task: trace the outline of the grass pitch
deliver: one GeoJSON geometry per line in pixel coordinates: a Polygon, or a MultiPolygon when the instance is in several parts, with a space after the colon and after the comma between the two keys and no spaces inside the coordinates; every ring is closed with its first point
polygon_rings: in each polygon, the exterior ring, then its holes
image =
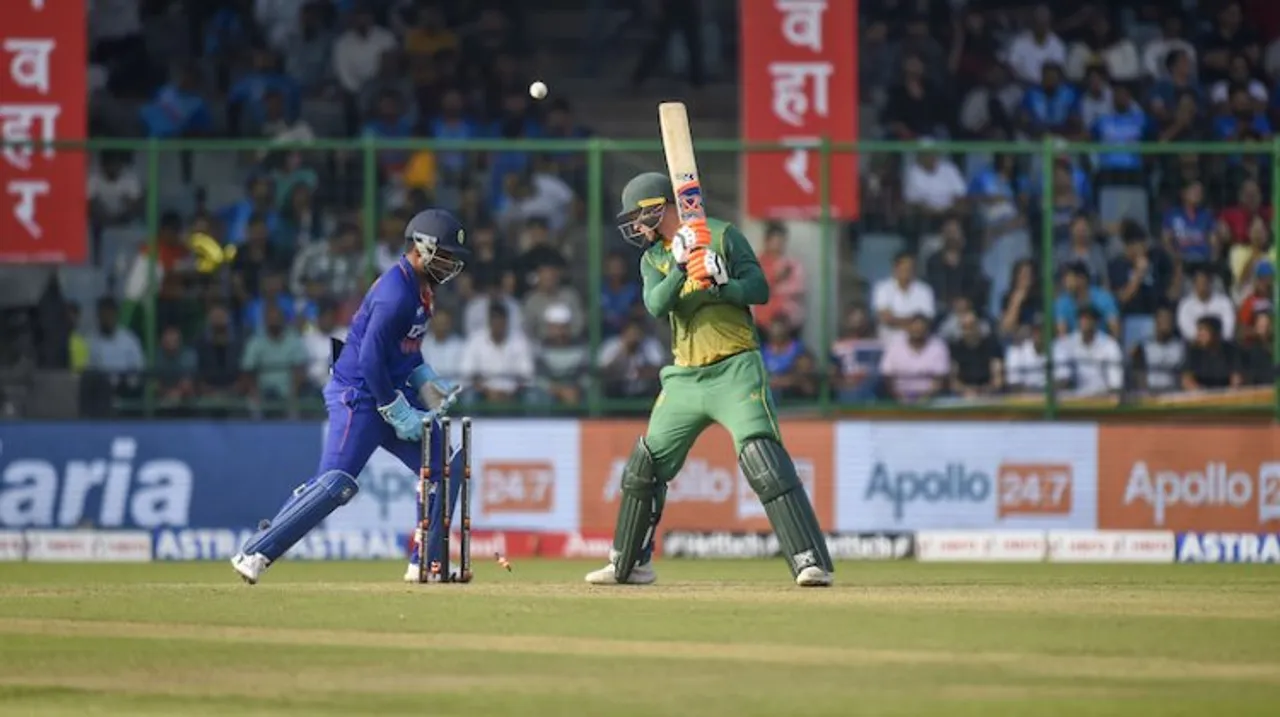
{"type": "Polygon", "coordinates": [[[66,565],[0,564],[0,715],[278,715],[639,716],[919,715],[978,716],[1100,715],[1275,716],[1280,711],[1280,571],[1273,566],[1137,566],[841,564],[836,589],[804,591],[789,585],[781,562],[661,562],[659,586],[592,588],[581,577],[597,563],[524,561],[509,575],[490,563],[478,565],[476,582],[463,586],[408,586],[398,582],[403,563],[281,563],[252,589],[239,583],[225,564],[66,565]]]}

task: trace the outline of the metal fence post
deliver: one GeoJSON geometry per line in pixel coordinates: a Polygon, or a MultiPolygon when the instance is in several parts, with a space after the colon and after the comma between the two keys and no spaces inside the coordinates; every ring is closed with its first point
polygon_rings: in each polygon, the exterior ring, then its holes
{"type": "Polygon", "coordinates": [[[1057,414],[1057,398],[1054,378],[1056,371],[1053,346],[1056,335],[1056,322],[1054,318],[1055,273],[1053,263],[1053,213],[1054,209],[1053,182],[1053,163],[1057,140],[1048,136],[1042,142],[1040,179],[1041,187],[1041,250],[1042,312],[1043,316],[1042,325],[1043,339],[1045,343],[1045,419],[1054,420],[1057,414]]]}
{"type": "MultiPolygon", "coordinates": [[[[1280,313],[1273,309],[1272,336],[1273,343],[1271,360],[1274,383],[1274,420],[1280,423],[1280,332],[1274,320],[1280,313]]],[[[1280,137],[1272,141],[1271,159],[1272,171],[1272,191],[1271,204],[1273,208],[1280,207],[1280,137]]],[[[1280,223],[1271,221],[1272,239],[1272,268],[1280,268],[1280,223]]],[[[1272,307],[1280,307],[1280,281],[1273,280],[1272,307]]]]}
{"type": "MultiPolygon", "coordinates": [[[[144,314],[144,341],[147,369],[154,368],[157,346],[158,278],[157,264],[159,260],[158,237],[160,211],[159,200],[160,175],[159,164],[159,144],[155,138],[150,138],[147,143],[146,183],[147,187],[146,215],[148,256],[147,267],[147,291],[144,314]]],[[[152,416],[155,408],[155,387],[150,379],[143,381],[144,415],[152,416]]]]}
{"type": "Polygon", "coordinates": [[[363,275],[365,285],[371,283],[376,272],[376,253],[378,225],[378,187],[377,142],[372,136],[364,136],[361,147],[362,169],[362,232],[364,236],[365,261],[363,275]]]}
{"type": "Polygon", "coordinates": [[[590,294],[587,298],[590,366],[587,373],[589,377],[588,390],[588,411],[592,416],[602,413],[602,395],[597,361],[603,338],[602,292],[603,278],[603,238],[602,234],[603,216],[603,143],[597,138],[591,138],[587,150],[587,195],[586,199],[587,219],[588,290],[590,294]]]}

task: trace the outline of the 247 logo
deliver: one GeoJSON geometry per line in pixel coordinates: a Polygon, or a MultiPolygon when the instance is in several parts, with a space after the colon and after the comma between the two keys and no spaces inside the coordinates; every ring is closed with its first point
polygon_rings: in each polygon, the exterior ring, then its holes
{"type": "Polygon", "coordinates": [[[484,463],[481,470],[480,509],[487,514],[504,513],[552,513],[555,508],[555,471],[552,463],[544,461],[494,461],[484,463]]]}

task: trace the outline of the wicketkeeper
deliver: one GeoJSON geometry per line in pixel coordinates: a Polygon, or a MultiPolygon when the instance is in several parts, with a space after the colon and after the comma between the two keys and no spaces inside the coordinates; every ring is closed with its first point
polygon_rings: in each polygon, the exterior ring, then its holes
{"type": "Polygon", "coordinates": [[[662,389],[652,410],[646,434],[638,440],[622,472],[621,500],[609,565],[585,576],[592,584],[650,584],[657,578],[651,564],[655,534],[662,515],[668,483],[677,475],[697,437],[712,423],[719,423],[731,433],[741,469],[763,505],[798,586],[830,586],[833,567],[819,523],[791,459],[782,444],[775,407],[749,306],[767,303],[770,290],[753,251],[742,233],[729,223],[713,219],[681,225],[671,184],[665,173],[644,173],[632,179],[623,190],[619,227],[624,239],[645,249],[641,259],[644,304],[651,315],[671,321],[674,364],[661,370],[662,389]]]}

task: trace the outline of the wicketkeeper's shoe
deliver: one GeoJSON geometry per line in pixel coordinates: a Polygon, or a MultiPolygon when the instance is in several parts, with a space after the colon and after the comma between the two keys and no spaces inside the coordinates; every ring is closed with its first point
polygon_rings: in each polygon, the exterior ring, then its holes
{"type": "Polygon", "coordinates": [[[814,566],[809,566],[802,569],[796,577],[795,581],[798,586],[805,587],[830,587],[833,583],[833,575],[820,567],[814,566]]]}
{"type": "Polygon", "coordinates": [[[405,583],[418,583],[419,579],[419,567],[417,563],[409,562],[407,567],[403,579],[405,583]]]}
{"type": "Polygon", "coordinates": [[[245,582],[251,585],[256,584],[262,574],[270,564],[269,560],[260,553],[249,555],[238,553],[230,561],[234,569],[245,582]]]}
{"type": "MultiPolygon", "coordinates": [[[[588,573],[585,577],[586,583],[598,585],[608,585],[617,584],[615,564],[616,554],[611,550],[610,560],[609,564],[602,568],[588,573]]],[[[628,577],[626,584],[639,585],[647,585],[656,582],[656,573],[650,561],[636,566],[628,577]]]]}

